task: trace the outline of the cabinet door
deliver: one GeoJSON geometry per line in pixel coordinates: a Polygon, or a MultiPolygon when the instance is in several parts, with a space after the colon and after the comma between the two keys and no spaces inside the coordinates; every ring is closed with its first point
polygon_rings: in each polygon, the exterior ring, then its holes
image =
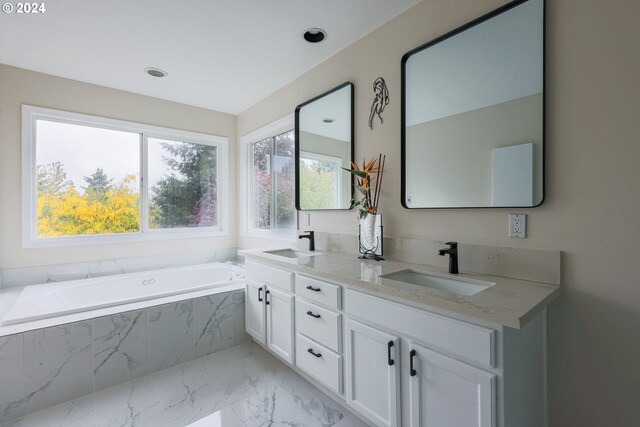
{"type": "Polygon", "coordinates": [[[391,335],[348,318],[346,322],[347,340],[347,402],[373,421],[379,426],[400,426],[400,406],[399,369],[400,365],[399,342],[398,337],[391,335]]]}
{"type": "Polygon", "coordinates": [[[246,286],[245,315],[245,331],[258,341],[264,344],[266,331],[265,326],[265,307],[264,302],[265,286],[249,281],[246,286]]]}
{"type": "Polygon", "coordinates": [[[412,344],[410,353],[408,357],[407,372],[410,376],[410,399],[411,427],[495,427],[495,375],[427,349],[418,345],[412,344]]]}
{"type": "Polygon", "coordinates": [[[279,356],[290,363],[293,363],[293,297],[290,295],[270,287],[266,287],[265,298],[267,321],[267,347],[279,356]]]}

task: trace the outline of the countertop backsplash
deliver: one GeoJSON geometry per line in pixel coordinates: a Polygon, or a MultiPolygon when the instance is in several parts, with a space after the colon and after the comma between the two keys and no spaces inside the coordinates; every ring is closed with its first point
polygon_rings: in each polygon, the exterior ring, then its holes
{"type": "MultiPolygon", "coordinates": [[[[493,246],[458,242],[460,272],[487,274],[523,280],[559,285],[561,274],[561,252],[556,250],[546,250],[504,246],[493,246]]],[[[384,237],[384,259],[419,264],[446,267],[449,259],[438,255],[438,249],[444,248],[444,242],[422,239],[384,237]]],[[[315,237],[316,250],[322,251],[358,254],[358,236],[352,234],[316,232],[315,237]]],[[[298,241],[297,245],[298,249],[308,249],[308,241],[298,241]]]]}

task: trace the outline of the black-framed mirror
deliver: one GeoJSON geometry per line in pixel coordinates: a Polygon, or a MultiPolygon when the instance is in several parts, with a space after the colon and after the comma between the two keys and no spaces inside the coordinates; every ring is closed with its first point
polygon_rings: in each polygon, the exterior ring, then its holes
{"type": "Polygon", "coordinates": [[[354,110],[354,84],[347,82],[297,106],[295,113],[295,194],[296,210],[326,210],[349,209],[353,191],[351,174],[342,168],[350,168],[354,153],[354,128],[353,124],[354,110]]]}
{"type": "Polygon", "coordinates": [[[544,199],[544,0],[516,0],[405,54],[402,60],[401,173],[401,201],[404,208],[443,208],[538,207],[544,199]]]}

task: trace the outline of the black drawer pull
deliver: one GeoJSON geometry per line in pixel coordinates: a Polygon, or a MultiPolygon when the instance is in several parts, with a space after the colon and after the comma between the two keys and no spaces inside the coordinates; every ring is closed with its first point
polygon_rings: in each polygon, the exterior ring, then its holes
{"type": "Polygon", "coordinates": [[[270,292],[268,289],[265,293],[265,303],[266,305],[270,305],[270,302],[268,297],[270,293],[270,292]]]}
{"type": "Polygon", "coordinates": [[[320,353],[313,352],[315,351],[311,348],[310,347],[307,351],[314,356],[318,358],[322,357],[320,353]]]}
{"type": "Polygon", "coordinates": [[[311,311],[307,311],[307,313],[308,315],[317,319],[321,317],[321,315],[319,314],[315,314],[311,311]]]}
{"type": "Polygon", "coordinates": [[[262,296],[262,292],[263,288],[261,286],[258,290],[258,301],[261,302],[263,301],[262,296]]]}
{"type": "Polygon", "coordinates": [[[391,350],[394,344],[393,341],[388,341],[387,348],[388,346],[388,365],[390,366],[394,365],[395,361],[391,358],[391,350]]]}
{"type": "Polygon", "coordinates": [[[305,288],[307,289],[315,292],[319,292],[322,290],[319,288],[314,288],[313,286],[309,285],[305,288]]]}
{"type": "Polygon", "coordinates": [[[416,376],[417,373],[415,369],[414,368],[414,358],[416,355],[416,350],[414,349],[410,351],[410,376],[416,376]]]}

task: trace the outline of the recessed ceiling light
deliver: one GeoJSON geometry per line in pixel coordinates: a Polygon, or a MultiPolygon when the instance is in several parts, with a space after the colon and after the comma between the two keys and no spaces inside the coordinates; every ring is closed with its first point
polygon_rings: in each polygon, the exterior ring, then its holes
{"type": "Polygon", "coordinates": [[[158,68],[152,67],[147,67],[146,69],[145,67],[145,72],[150,76],[159,78],[166,77],[168,73],[165,71],[158,68]]]}
{"type": "Polygon", "coordinates": [[[324,30],[317,28],[309,28],[303,35],[304,38],[307,42],[312,43],[318,43],[322,41],[326,38],[326,33],[324,30]]]}
{"type": "Polygon", "coordinates": [[[332,118],[325,118],[321,120],[324,121],[322,122],[329,124],[334,122],[335,120],[332,118]]]}

